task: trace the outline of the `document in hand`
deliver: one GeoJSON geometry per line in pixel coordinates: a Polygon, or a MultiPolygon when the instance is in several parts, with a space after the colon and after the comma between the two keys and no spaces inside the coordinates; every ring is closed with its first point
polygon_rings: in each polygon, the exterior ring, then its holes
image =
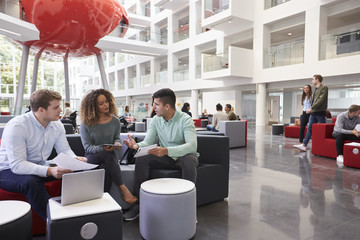
{"type": "Polygon", "coordinates": [[[360,124],[358,124],[355,126],[355,130],[359,132],[360,132],[360,124]]]}
{"type": "Polygon", "coordinates": [[[73,157],[65,155],[64,153],[60,153],[57,157],[54,158],[51,162],[64,169],[69,169],[73,171],[87,170],[92,169],[97,167],[99,165],[93,164],[91,164],[80,161],[73,157]]]}
{"type": "Polygon", "coordinates": [[[154,144],[152,145],[141,148],[140,147],[134,156],[135,158],[138,157],[144,156],[149,154],[148,151],[157,147],[157,144],[154,144]]]}

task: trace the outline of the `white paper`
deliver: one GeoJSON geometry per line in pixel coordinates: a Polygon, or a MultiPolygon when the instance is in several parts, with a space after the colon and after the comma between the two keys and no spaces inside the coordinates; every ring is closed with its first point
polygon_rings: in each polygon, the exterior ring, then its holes
{"type": "Polygon", "coordinates": [[[360,124],[358,124],[355,126],[355,130],[359,132],[360,132],[360,124]]]}
{"type": "Polygon", "coordinates": [[[360,147],[360,143],[358,142],[350,142],[352,143],[347,143],[343,145],[353,146],[360,147]]]}
{"type": "Polygon", "coordinates": [[[148,151],[157,147],[157,144],[154,144],[152,145],[141,148],[140,147],[134,156],[135,158],[138,157],[144,156],[149,154],[148,151]]]}
{"type": "Polygon", "coordinates": [[[97,167],[99,165],[94,164],[86,163],[69,156],[68,156],[63,153],[61,153],[54,158],[51,162],[64,169],[69,169],[73,171],[87,170],[92,169],[97,167]]]}

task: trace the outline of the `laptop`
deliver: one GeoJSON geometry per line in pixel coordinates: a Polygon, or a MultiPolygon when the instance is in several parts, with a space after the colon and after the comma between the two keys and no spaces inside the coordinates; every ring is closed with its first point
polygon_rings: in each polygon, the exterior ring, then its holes
{"type": "Polygon", "coordinates": [[[61,196],[51,198],[59,203],[63,206],[67,205],[81,202],[95,199],[103,197],[104,190],[104,183],[105,169],[98,169],[96,170],[91,170],[87,171],[64,174],[62,177],[62,185],[61,196]]]}

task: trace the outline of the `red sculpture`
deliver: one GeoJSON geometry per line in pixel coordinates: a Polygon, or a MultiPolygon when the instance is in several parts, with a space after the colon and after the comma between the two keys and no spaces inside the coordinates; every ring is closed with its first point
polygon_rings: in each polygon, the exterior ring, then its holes
{"type": "MultiPolygon", "coordinates": [[[[126,26],[128,25],[128,18],[125,10],[118,0],[22,0],[20,2],[26,17],[26,20],[34,24],[40,32],[40,40],[25,42],[26,45],[33,48],[34,47],[45,53],[59,55],[65,57],[80,57],[95,54],[97,55],[101,53],[101,50],[95,47],[98,40],[111,32],[119,25],[120,21],[126,26]]],[[[120,37],[124,35],[127,28],[124,27],[120,37]]]]}

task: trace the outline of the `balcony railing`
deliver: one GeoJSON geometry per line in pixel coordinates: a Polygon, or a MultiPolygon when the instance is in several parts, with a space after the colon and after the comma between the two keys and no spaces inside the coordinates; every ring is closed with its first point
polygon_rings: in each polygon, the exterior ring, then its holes
{"type": "Polygon", "coordinates": [[[264,9],[268,9],[282,4],[291,0],[264,0],[264,9]]]}
{"type": "Polygon", "coordinates": [[[150,78],[151,80],[151,75],[149,74],[145,75],[142,75],[140,78],[140,86],[142,87],[146,87],[151,85],[151,81],[150,78]]]}
{"type": "Polygon", "coordinates": [[[354,55],[360,55],[360,30],[356,30],[358,31],[354,31],[346,33],[331,35],[327,34],[321,36],[320,45],[320,60],[324,60],[329,59],[354,55]]]}
{"type": "Polygon", "coordinates": [[[230,66],[228,66],[229,60],[229,56],[227,52],[223,53],[205,54],[203,54],[203,59],[204,67],[203,71],[206,72],[216,71],[219,70],[226,69],[230,66]]]}
{"type": "Polygon", "coordinates": [[[155,85],[160,84],[167,83],[168,81],[167,82],[168,78],[168,71],[166,70],[160,72],[156,72],[155,77],[155,85]]]}
{"type": "Polygon", "coordinates": [[[173,77],[173,81],[175,82],[184,81],[189,79],[189,70],[187,66],[181,66],[175,69],[174,70],[173,77]]]}
{"type": "Polygon", "coordinates": [[[187,24],[181,27],[177,30],[174,33],[174,43],[185,39],[189,38],[189,25],[187,24]]]}
{"type": "MultiPolygon", "coordinates": [[[[141,41],[144,42],[149,42],[161,44],[166,45],[167,43],[167,34],[164,34],[166,33],[161,34],[157,32],[151,31],[147,29],[145,30],[129,27],[128,27],[125,35],[124,38],[141,41]]],[[[110,36],[117,37],[121,37],[120,36],[123,31],[124,27],[119,25],[108,35],[110,36]]]]}
{"type": "Polygon", "coordinates": [[[300,41],[284,44],[273,46],[269,48],[264,50],[264,68],[271,68],[276,67],[296,64],[303,63],[304,61],[304,41],[302,40],[300,41]]]}
{"type": "Polygon", "coordinates": [[[204,15],[206,19],[207,18],[214,15],[229,9],[229,1],[231,0],[205,0],[205,11],[204,15]]]}
{"type": "Polygon", "coordinates": [[[128,81],[128,88],[131,89],[129,88],[134,88],[135,86],[136,77],[131,77],[133,78],[129,78],[128,81]]]}

